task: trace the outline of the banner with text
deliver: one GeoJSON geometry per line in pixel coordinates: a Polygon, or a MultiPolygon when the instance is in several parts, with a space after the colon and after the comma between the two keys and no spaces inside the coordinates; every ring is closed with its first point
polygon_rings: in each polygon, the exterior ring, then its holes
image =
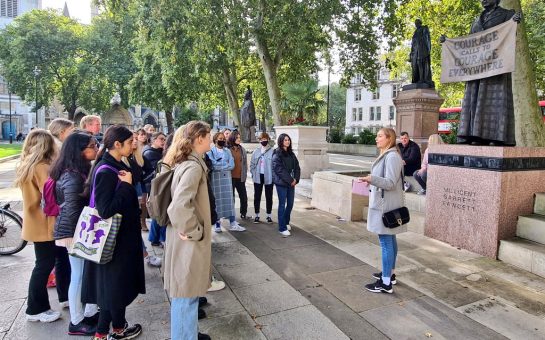
{"type": "Polygon", "coordinates": [[[481,32],[458,38],[448,39],[442,44],[442,66],[441,83],[445,83],[467,81],[485,78],[501,74],[513,72],[515,68],[515,52],[517,23],[511,19],[504,23],[481,32]]]}

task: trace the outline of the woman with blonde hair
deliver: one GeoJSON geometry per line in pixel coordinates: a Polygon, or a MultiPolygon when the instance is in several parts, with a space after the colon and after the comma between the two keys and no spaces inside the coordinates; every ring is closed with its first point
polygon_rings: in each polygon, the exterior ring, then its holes
{"type": "Polygon", "coordinates": [[[172,201],[167,210],[171,222],[167,229],[166,243],[164,257],[164,285],[171,298],[171,339],[176,340],[210,339],[207,335],[198,333],[198,316],[199,296],[204,296],[210,286],[211,250],[210,207],[207,184],[207,167],[202,157],[210,148],[210,125],[200,121],[192,121],[177,130],[183,129],[183,133],[176,133],[172,145],[168,151],[164,161],[174,168],[174,172],[171,189],[172,193],[172,201]]]}
{"type": "Polygon", "coordinates": [[[427,170],[428,164],[428,153],[430,145],[434,145],[443,144],[442,139],[439,134],[433,134],[429,136],[428,142],[428,146],[425,151],[422,163],[421,168],[413,173],[413,177],[415,178],[422,188],[422,189],[417,192],[417,194],[422,195],[426,195],[427,170]]]}
{"type": "Polygon", "coordinates": [[[368,231],[378,234],[381,247],[382,259],[382,272],[373,274],[377,282],[365,285],[366,290],[377,293],[393,293],[392,285],[397,284],[394,272],[397,255],[397,245],[396,234],[407,231],[407,225],[402,225],[395,228],[386,228],[383,223],[382,218],[383,213],[399,208],[403,206],[403,182],[402,178],[403,162],[396,145],[396,132],[390,128],[382,128],[377,132],[376,143],[377,147],[380,151],[380,155],[375,161],[372,166],[370,175],[357,179],[370,185],[369,205],[367,221],[367,227],[368,231]]]}
{"type": "Polygon", "coordinates": [[[17,166],[15,184],[21,189],[24,204],[22,238],[33,242],[36,259],[29,283],[26,317],[27,321],[51,322],[60,318],[61,314],[51,309],[46,286],[50,272],[55,266],[57,279],[56,285],[59,301],[63,306],[68,304],[68,291],[70,280],[70,265],[66,248],[56,246],[53,235],[55,221],[55,217],[45,215],[41,207],[41,203],[43,188],[48,176],[50,166],[57,153],[57,149],[53,137],[48,131],[41,129],[33,129],[26,138],[23,147],[20,162],[17,166]]]}
{"type": "Polygon", "coordinates": [[[67,119],[61,118],[57,118],[52,120],[48,127],[49,132],[53,135],[55,142],[56,146],[57,146],[59,151],[60,151],[63,141],[74,131],[75,127],[73,122],[67,119]]]}

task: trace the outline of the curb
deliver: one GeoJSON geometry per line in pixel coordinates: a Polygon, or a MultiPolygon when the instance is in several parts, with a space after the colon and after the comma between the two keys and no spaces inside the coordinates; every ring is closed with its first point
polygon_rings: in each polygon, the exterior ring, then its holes
{"type": "Polygon", "coordinates": [[[0,158],[0,163],[3,163],[11,160],[16,159],[20,157],[20,154],[15,154],[17,155],[13,155],[2,158],[0,158]]]}

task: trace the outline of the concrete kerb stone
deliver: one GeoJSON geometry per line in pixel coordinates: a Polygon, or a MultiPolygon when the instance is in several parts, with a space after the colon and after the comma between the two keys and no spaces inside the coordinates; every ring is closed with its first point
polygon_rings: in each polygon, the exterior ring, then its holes
{"type": "Polygon", "coordinates": [[[16,154],[16,155],[7,156],[7,157],[0,158],[0,163],[3,163],[11,160],[16,159],[20,157],[20,154],[16,154]]]}

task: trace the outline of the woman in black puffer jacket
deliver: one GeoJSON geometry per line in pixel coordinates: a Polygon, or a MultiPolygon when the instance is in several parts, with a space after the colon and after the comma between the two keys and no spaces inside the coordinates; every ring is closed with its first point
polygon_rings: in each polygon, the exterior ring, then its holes
{"type": "MultiPolygon", "coordinates": [[[[73,243],[73,237],[79,217],[84,207],[88,202],[88,196],[85,192],[85,183],[91,168],[91,161],[95,159],[98,150],[97,141],[88,133],[73,133],[64,142],[58,159],[51,168],[50,177],[56,182],[55,189],[56,200],[60,208],[54,230],[54,237],[58,246],[63,246],[70,250],[73,243]]],[[[71,271],[68,299],[70,310],[70,321],[68,335],[93,335],[96,329],[97,317],[92,317],[98,313],[97,305],[88,304],[84,310],[81,300],[81,295],[84,260],[73,256],[69,256],[71,271]]]]}

